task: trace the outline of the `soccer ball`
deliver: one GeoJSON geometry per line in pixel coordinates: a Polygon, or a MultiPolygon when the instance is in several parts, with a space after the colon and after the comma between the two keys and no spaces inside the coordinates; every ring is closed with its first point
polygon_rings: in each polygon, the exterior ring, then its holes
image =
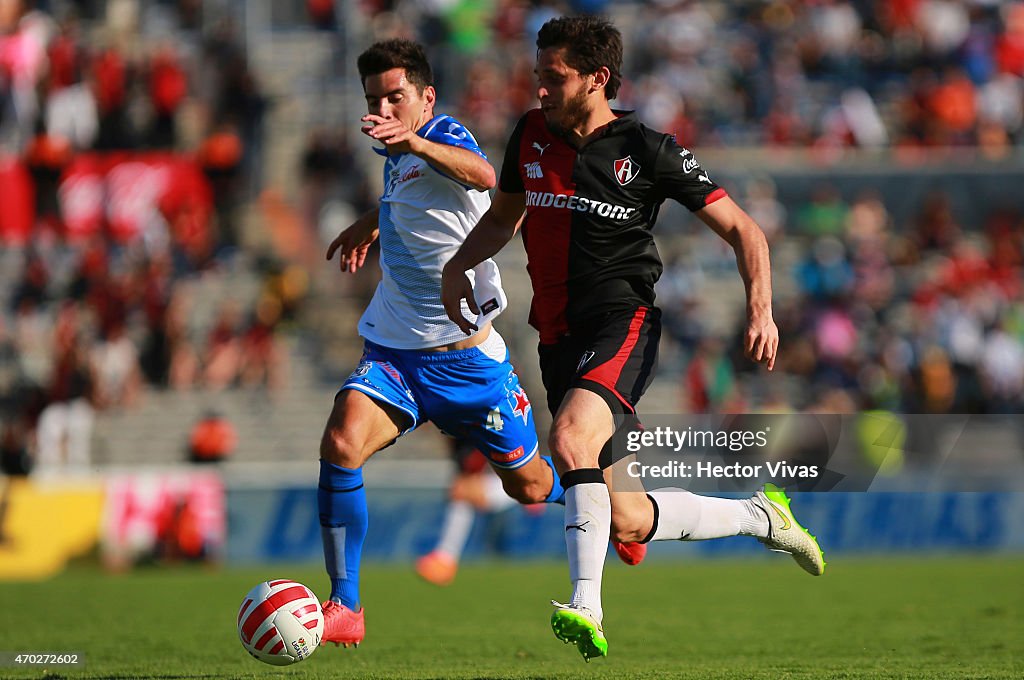
{"type": "Polygon", "coordinates": [[[277,579],[258,584],[245,596],[239,610],[237,622],[239,637],[243,646],[254,658],[269,664],[281,666],[288,665],[308,658],[318,648],[324,629],[324,619],[320,604],[313,592],[304,585],[285,579],[277,579]]]}

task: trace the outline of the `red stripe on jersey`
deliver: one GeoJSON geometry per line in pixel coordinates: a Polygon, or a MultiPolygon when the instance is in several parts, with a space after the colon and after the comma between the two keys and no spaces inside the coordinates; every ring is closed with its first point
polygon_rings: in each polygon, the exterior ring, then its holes
{"type": "Polygon", "coordinates": [[[261,650],[278,634],[275,626],[271,626],[265,633],[253,646],[255,648],[261,650]]]}
{"type": "Polygon", "coordinates": [[[284,648],[285,644],[283,640],[279,640],[277,644],[270,650],[269,654],[275,655],[281,652],[284,648]]]}
{"type": "Polygon", "coordinates": [[[306,588],[300,584],[280,591],[274,594],[259,604],[246,619],[241,631],[243,638],[247,643],[258,628],[268,616],[281,607],[295,600],[309,597],[306,588]]]}
{"type": "Polygon", "coordinates": [[[640,307],[636,311],[628,329],[626,338],[614,356],[609,360],[595,367],[586,373],[581,378],[597,383],[612,391],[616,396],[631,412],[634,410],[632,406],[619,392],[616,387],[623,368],[639,339],[640,330],[646,318],[648,308],[640,307]]]}
{"type": "Polygon", "coordinates": [[[320,606],[315,603],[313,603],[292,611],[292,613],[295,617],[300,619],[306,615],[313,612],[317,610],[318,606],[320,606]]]}
{"type": "Polygon", "coordinates": [[[570,245],[573,211],[565,208],[565,200],[575,195],[576,187],[573,176],[578,153],[562,139],[549,131],[540,110],[530,111],[519,145],[519,170],[527,196],[526,219],[522,228],[528,259],[527,268],[531,278],[534,294],[528,322],[539,331],[542,344],[554,342],[567,331],[566,310],[568,303],[568,286],[570,245]],[[552,200],[546,205],[531,204],[530,195],[537,196],[547,195],[552,200]],[[559,207],[555,207],[554,200],[559,195],[559,207]]]}
{"type": "Polygon", "coordinates": [[[247,598],[242,605],[239,611],[238,618],[236,622],[236,625],[241,623],[241,619],[245,612],[252,603],[252,600],[247,598]]]}
{"type": "Polygon", "coordinates": [[[704,205],[705,207],[727,196],[727,191],[723,188],[718,188],[713,191],[706,196],[704,200],[704,205]]]}

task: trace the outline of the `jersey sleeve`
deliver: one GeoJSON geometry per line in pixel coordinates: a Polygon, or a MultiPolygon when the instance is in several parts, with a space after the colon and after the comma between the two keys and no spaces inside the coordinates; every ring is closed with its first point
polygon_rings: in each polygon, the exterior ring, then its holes
{"type": "Polygon", "coordinates": [[[458,121],[450,116],[444,116],[428,129],[424,137],[431,142],[467,149],[487,160],[487,157],[474,137],[466,127],[458,121]]]}
{"type": "Polygon", "coordinates": [[[666,135],[660,146],[656,161],[656,184],[662,198],[670,198],[678,202],[691,211],[697,211],[727,195],[724,189],[718,186],[695,158],[692,152],[677,143],[674,136],[666,135]]]}
{"type": "Polygon", "coordinates": [[[519,163],[521,142],[527,117],[524,115],[517,124],[508,141],[502,166],[498,185],[501,191],[506,193],[519,194],[525,193],[525,189],[519,163]]]}

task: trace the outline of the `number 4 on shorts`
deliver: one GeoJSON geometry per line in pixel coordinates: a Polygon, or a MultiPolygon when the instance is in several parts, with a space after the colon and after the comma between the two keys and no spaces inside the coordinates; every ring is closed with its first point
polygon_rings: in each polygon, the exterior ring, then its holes
{"type": "Polygon", "coordinates": [[[486,429],[494,431],[501,431],[503,428],[503,420],[500,412],[498,408],[493,408],[489,413],[485,423],[486,429]]]}

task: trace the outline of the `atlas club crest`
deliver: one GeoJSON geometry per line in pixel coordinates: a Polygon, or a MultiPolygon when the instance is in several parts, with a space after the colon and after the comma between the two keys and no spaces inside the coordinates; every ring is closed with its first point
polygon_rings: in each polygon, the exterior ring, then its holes
{"type": "Polygon", "coordinates": [[[615,160],[613,164],[614,168],[614,174],[617,181],[620,185],[624,186],[631,182],[638,174],[641,166],[632,159],[630,155],[621,159],[615,160]]]}

